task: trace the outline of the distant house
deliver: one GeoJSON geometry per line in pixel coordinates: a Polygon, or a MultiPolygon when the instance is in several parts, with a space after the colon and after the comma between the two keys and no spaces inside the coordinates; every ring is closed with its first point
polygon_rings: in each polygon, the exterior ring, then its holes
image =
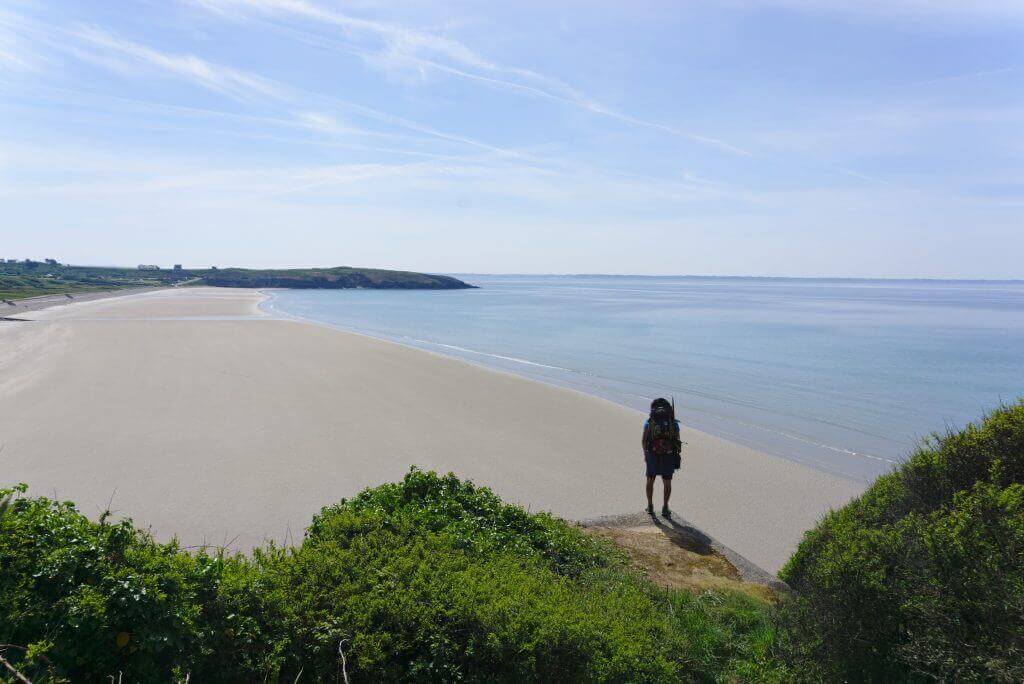
{"type": "Polygon", "coordinates": [[[161,268],[157,265],[144,265],[140,264],[138,267],[138,270],[143,271],[157,271],[161,268]]]}

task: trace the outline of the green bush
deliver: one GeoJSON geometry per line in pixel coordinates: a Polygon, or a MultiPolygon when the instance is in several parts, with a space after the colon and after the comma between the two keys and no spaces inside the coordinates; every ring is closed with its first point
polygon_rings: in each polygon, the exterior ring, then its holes
{"type": "Polygon", "coordinates": [[[456,547],[479,556],[501,551],[521,557],[543,559],[555,573],[574,577],[587,570],[622,564],[624,558],[612,544],[593,536],[546,513],[530,514],[520,507],[505,504],[488,489],[477,487],[452,475],[441,477],[413,469],[401,483],[387,484],[362,492],[353,499],[325,509],[313,521],[307,536],[313,541],[339,536],[331,529],[348,510],[360,518],[376,519],[378,515],[390,526],[402,525],[417,532],[439,533],[448,536],[456,547]]]}
{"type": "Polygon", "coordinates": [[[59,659],[68,675],[80,672],[79,664],[88,661],[88,671],[96,673],[128,669],[142,678],[156,678],[170,671],[179,652],[189,646],[198,621],[197,596],[204,592],[202,568],[214,561],[206,556],[181,554],[174,545],[160,546],[150,543],[127,522],[97,525],[78,515],[71,503],[19,498],[8,505],[0,526],[0,640],[17,644],[60,644],[60,653],[50,657],[59,659]]]}
{"type": "Polygon", "coordinates": [[[981,423],[930,441],[894,472],[878,479],[867,492],[844,508],[827,516],[805,539],[781,575],[800,595],[785,608],[783,618],[790,642],[788,657],[798,666],[823,678],[869,681],[948,680],[1024,681],[1024,402],[995,411],[981,423]]]}
{"type": "Polygon", "coordinates": [[[784,674],[767,659],[775,635],[767,606],[742,595],[708,593],[700,596],[657,589],[632,571],[612,546],[560,520],[504,504],[489,491],[458,479],[412,470],[401,483],[384,485],[325,509],[313,521],[301,546],[289,550],[269,546],[244,557],[185,552],[175,544],[159,544],[129,523],[89,522],[68,503],[18,496],[0,517],[0,641],[32,647],[31,659],[9,649],[8,656],[39,677],[62,676],[77,681],[98,681],[122,671],[128,680],[256,681],[335,681],[343,665],[355,681],[723,681],[778,679],[784,674]]]}

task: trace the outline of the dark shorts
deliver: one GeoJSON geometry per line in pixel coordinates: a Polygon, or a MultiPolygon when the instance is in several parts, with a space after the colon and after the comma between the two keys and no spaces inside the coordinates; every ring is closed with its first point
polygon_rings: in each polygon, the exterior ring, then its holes
{"type": "Polygon", "coordinates": [[[672,479],[674,471],[674,459],[671,455],[666,456],[649,455],[645,457],[646,469],[646,477],[653,477],[660,476],[664,479],[672,479]]]}

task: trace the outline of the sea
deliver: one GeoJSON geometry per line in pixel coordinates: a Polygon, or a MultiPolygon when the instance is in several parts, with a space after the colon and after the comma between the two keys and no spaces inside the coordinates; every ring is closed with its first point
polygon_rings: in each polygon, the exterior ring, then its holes
{"type": "Polygon", "coordinates": [[[589,394],[644,411],[656,396],[674,399],[678,415],[686,425],[753,448],[857,481],[868,481],[906,459],[924,439],[959,427],[1024,394],[1024,282],[612,276],[456,275],[479,289],[441,291],[335,290],[276,290],[264,305],[269,311],[419,348],[589,394]]]}

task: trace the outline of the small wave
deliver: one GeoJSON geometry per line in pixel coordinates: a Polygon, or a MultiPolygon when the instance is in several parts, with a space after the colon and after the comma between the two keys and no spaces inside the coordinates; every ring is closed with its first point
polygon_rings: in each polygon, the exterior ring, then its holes
{"type": "Polygon", "coordinates": [[[899,461],[864,452],[860,452],[840,447],[819,442],[796,435],[783,431],[761,426],[756,426],[763,430],[783,436],[790,439],[808,444],[828,450],[849,455],[857,456],[881,462],[885,462],[898,465],[899,461]]]}
{"type": "Polygon", "coordinates": [[[585,375],[591,375],[584,371],[553,365],[546,364],[525,359],[475,350],[454,345],[416,338],[406,338],[419,343],[434,346],[466,353],[493,358],[500,359],[531,366],[585,375]]]}
{"type": "Polygon", "coordinates": [[[724,421],[738,424],[773,434],[834,452],[865,458],[872,460],[894,464],[901,463],[899,461],[865,452],[860,452],[816,441],[803,436],[738,419],[731,416],[725,416],[701,409],[690,409],[696,410],[724,421]]]}
{"type": "MultiPolygon", "coordinates": [[[[717,416],[722,419],[740,424],[830,451],[897,465],[899,461],[865,452],[861,452],[813,440],[800,435],[741,420],[734,417],[717,416]]],[[[586,371],[541,363],[515,357],[485,352],[454,345],[410,337],[406,338],[419,343],[486,357],[500,359],[531,366],[566,372],[593,377],[599,377],[586,371]]],[[[620,390],[619,393],[644,400],[650,398],[620,390]]]]}

